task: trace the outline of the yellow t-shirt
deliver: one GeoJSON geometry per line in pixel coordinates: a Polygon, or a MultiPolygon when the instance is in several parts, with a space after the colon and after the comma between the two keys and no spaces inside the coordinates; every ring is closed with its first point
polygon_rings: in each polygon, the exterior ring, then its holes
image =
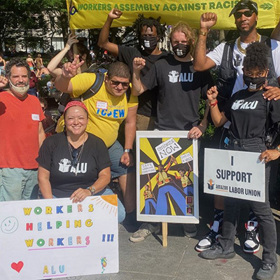
{"type": "MultiPolygon", "coordinates": [[[[119,97],[114,96],[107,92],[105,86],[105,81],[102,85],[97,93],[83,102],[87,108],[89,113],[89,120],[86,131],[95,135],[102,139],[108,148],[116,141],[118,134],[119,126],[127,116],[128,108],[130,108],[138,105],[138,98],[132,95],[131,94],[128,102],[126,94],[119,97]]],[[[92,85],[96,77],[94,73],[82,73],[71,79],[73,90],[72,97],[77,98],[89,89],[92,85]]],[[[64,121],[61,117],[57,125],[57,132],[63,131],[64,121]]]]}

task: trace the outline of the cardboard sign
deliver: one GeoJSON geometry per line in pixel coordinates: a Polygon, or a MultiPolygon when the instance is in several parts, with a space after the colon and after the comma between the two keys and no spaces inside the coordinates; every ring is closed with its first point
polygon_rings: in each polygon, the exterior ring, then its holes
{"type": "Polygon", "coordinates": [[[72,276],[96,274],[115,273],[119,271],[118,232],[117,195],[87,197],[82,203],[73,203],[69,198],[59,199],[49,199],[0,202],[0,259],[0,271],[1,279],[12,280],[52,279],[72,276]]]}
{"type": "Polygon", "coordinates": [[[242,199],[247,200],[265,202],[265,164],[259,161],[260,153],[238,151],[210,149],[205,149],[204,174],[204,192],[206,193],[242,199]]]}
{"type": "Polygon", "coordinates": [[[136,131],[136,138],[137,160],[137,219],[141,221],[166,222],[173,223],[199,223],[198,193],[198,179],[197,156],[197,140],[191,140],[187,138],[188,132],[184,131],[136,131]]]}

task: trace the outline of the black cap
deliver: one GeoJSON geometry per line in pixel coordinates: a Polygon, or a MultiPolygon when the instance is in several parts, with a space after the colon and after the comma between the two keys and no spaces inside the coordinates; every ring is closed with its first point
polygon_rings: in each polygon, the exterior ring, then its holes
{"type": "Polygon", "coordinates": [[[256,2],[249,0],[242,0],[240,1],[236,4],[232,10],[229,15],[230,16],[236,12],[242,9],[248,9],[256,13],[257,16],[258,14],[258,6],[256,2]]]}

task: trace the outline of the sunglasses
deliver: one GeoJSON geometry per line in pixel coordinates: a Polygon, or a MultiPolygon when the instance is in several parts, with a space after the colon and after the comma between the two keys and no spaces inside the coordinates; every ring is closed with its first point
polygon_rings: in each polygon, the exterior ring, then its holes
{"type": "Polygon", "coordinates": [[[79,153],[78,149],[73,149],[72,153],[72,157],[71,164],[73,167],[76,167],[79,161],[79,153]]]}
{"type": "Polygon", "coordinates": [[[243,14],[245,17],[251,17],[254,12],[255,11],[248,10],[250,11],[238,12],[234,13],[235,20],[236,19],[241,18],[243,14]]]}
{"type": "Polygon", "coordinates": [[[127,82],[123,82],[112,80],[110,80],[111,84],[114,86],[119,86],[117,85],[121,84],[123,88],[128,88],[129,87],[129,83],[127,82]]]}

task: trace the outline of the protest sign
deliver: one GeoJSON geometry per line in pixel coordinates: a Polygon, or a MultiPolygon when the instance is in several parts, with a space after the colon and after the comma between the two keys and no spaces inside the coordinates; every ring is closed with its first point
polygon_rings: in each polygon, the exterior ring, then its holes
{"type": "Polygon", "coordinates": [[[206,193],[242,199],[263,202],[265,201],[265,164],[259,161],[260,153],[227,150],[205,149],[204,172],[204,192],[206,193]]]}
{"type": "Polygon", "coordinates": [[[116,273],[119,269],[117,195],[97,196],[88,197],[81,203],[73,203],[69,198],[59,199],[49,199],[0,202],[0,254],[1,258],[0,267],[1,279],[10,280],[52,279],[64,277],[95,274],[116,273]]]}
{"type": "Polygon", "coordinates": [[[198,193],[198,178],[197,155],[197,140],[187,139],[188,131],[136,131],[137,173],[137,219],[141,221],[166,222],[173,223],[199,223],[198,193]]]}
{"type": "MultiPolygon", "coordinates": [[[[127,0],[107,1],[101,2],[97,0],[66,0],[69,17],[70,29],[86,29],[101,28],[106,20],[108,15],[112,8],[117,8],[123,12],[121,18],[113,21],[112,27],[129,26],[136,20],[139,14],[143,14],[147,17],[152,17],[156,18],[161,17],[161,22],[169,25],[173,25],[180,21],[187,21],[190,26],[194,28],[199,28],[200,18],[201,14],[207,12],[215,12],[218,16],[218,20],[213,29],[236,29],[233,16],[229,17],[230,12],[238,1],[234,0],[223,1],[219,0],[157,0],[153,1],[143,0],[127,0]]],[[[279,20],[280,14],[280,1],[276,0],[256,0],[259,12],[258,19],[258,28],[274,28],[279,20]]]]}

